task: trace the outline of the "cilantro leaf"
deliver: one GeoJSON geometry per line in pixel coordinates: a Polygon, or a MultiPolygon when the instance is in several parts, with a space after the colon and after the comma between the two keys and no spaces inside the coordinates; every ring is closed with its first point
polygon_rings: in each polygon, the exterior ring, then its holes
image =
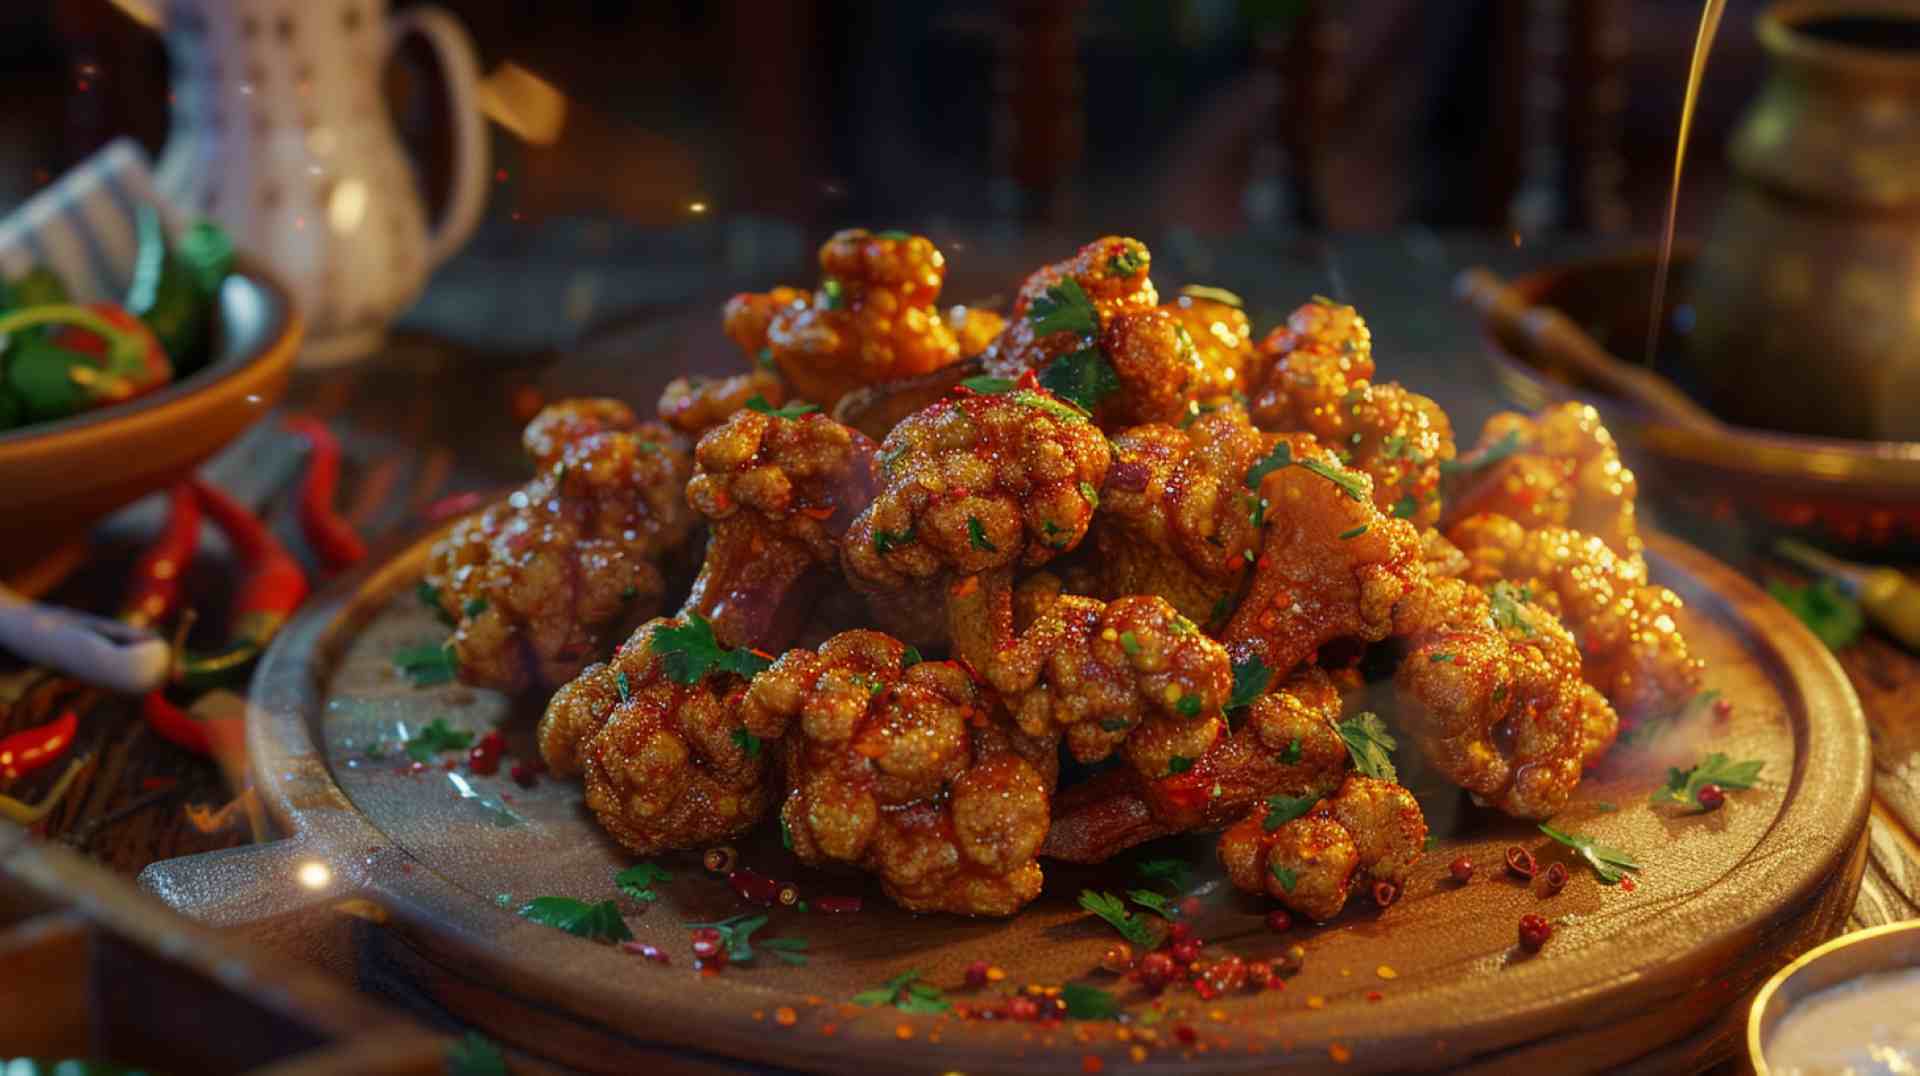
{"type": "Polygon", "coordinates": [[[710,672],[719,671],[750,678],[767,668],[772,662],[744,648],[730,650],[720,645],[714,635],[710,622],[698,613],[688,611],[683,624],[661,628],[655,631],[651,639],[652,650],[661,655],[664,669],[671,680],[684,685],[694,684],[710,672]]]}
{"type": "Polygon", "coordinates": [[[435,686],[451,682],[456,676],[460,665],[449,643],[406,648],[393,655],[393,666],[416,688],[435,686]]]}
{"type": "Polygon", "coordinates": [[[1845,594],[1829,580],[1822,579],[1805,586],[1794,586],[1778,580],[1769,580],[1766,585],[1769,594],[1792,612],[1831,650],[1840,650],[1856,641],[1864,630],[1865,622],[1860,605],[1845,594]]]}
{"type": "Polygon", "coordinates": [[[1280,759],[1283,764],[1290,765],[1297,764],[1302,756],[1302,741],[1296,736],[1289,743],[1285,749],[1281,752],[1280,759]]]}
{"type": "Polygon", "coordinates": [[[1390,514],[1393,518],[1410,519],[1419,511],[1419,502],[1410,494],[1404,494],[1392,506],[1390,514]]]}
{"type": "Polygon", "coordinates": [[[1263,830],[1272,832],[1284,824],[1307,814],[1319,803],[1322,797],[1313,795],[1294,797],[1276,795],[1266,798],[1267,813],[1263,821],[1263,830]]]}
{"type": "Polygon", "coordinates": [[[733,743],[740,748],[748,759],[756,758],[760,751],[762,744],[760,739],[744,727],[733,729],[730,737],[733,743]]]}
{"type": "Polygon", "coordinates": [[[489,605],[486,599],[477,597],[468,600],[462,607],[462,614],[469,618],[476,617],[485,612],[489,605]]]}
{"type": "Polygon", "coordinates": [[[1298,461],[1299,466],[1332,482],[1350,499],[1357,502],[1367,501],[1368,488],[1367,481],[1359,474],[1321,460],[1310,458],[1304,458],[1298,461]]]}
{"type": "Polygon", "coordinates": [[[1193,765],[1194,759],[1176,754],[1169,757],[1168,772],[1173,775],[1182,774],[1190,771],[1193,765]]]}
{"type": "Polygon", "coordinates": [[[1518,630],[1530,637],[1535,631],[1528,617],[1526,606],[1533,599],[1529,587],[1502,581],[1494,584],[1487,591],[1494,625],[1503,630],[1518,630]]]}
{"type": "Polygon", "coordinates": [[[1349,540],[1360,536],[1366,533],[1369,528],[1369,524],[1363,523],[1355,527],[1341,533],[1336,537],[1341,540],[1349,540]]]}
{"type": "Polygon", "coordinates": [[[470,731],[452,729],[442,718],[436,718],[405,741],[404,748],[407,755],[415,762],[430,762],[435,755],[448,751],[462,750],[471,746],[474,736],[470,731]]]}
{"type": "Polygon", "coordinates": [[[1122,388],[1119,377],[1111,363],[1097,347],[1087,346],[1054,360],[1041,372],[1039,384],[1064,400],[1090,412],[1102,400],[1122,388]]]}
{"type": "Polygon", "coordinates": [[[795,419],[820,410],[818,406],[800,401],[795,402],[776,409],[762,395],[756,394],[748,399],[745,405],[747,409],[776,418],[795,419]]]}
{"type": "Polygon", "coordinates": [[[1175,705],[1176,712],[1185,717],[1197,717],[1202,709],[1201,699],[1195,695],[1183,695],[1177,701],[1175,705]]]}
{"type": "Polygon", "coordinates": [[[1099,490],[1089,482],[1081,481],[1078,485],[1079,491],[1091,510],[1097,510],[1101,502],[1099,490]]]}
{"type": "Polygon", "coordinates": [[[446,1076],[510,1076],[502,1052],[495,1043],[476,1032],[469,1031],[460,1041],[449,1044],[445,1056],[446,1076]]]}
{"type": "Polygon", "coordinates": [[[593,904],[571,898],[550,896],[536,898],[520,907],[517,913],[522,917],[591,940],[623,941],[631,940],[632,936],[613,899],[593,904]]]}
{"type": "Polygon", "coordinates": [[[922,662],[924,659],[917,647],[909,646],[902,652],[901,663],[901,670],[905,671],[922,662]]]}
{"type": "Polygon", "coordinates": [[[978,375],[961,380],[959,384],[978,394],[987,395],[995,395],[1007,392],[1016,386],[1017,382],[1011,379],[982,375],[978,375]]]}
{"type": "Polygon", "coordinates": [[[998,548],[987,538],[984,526],[977,517],[969,516],[967,520],[967,527],[969,542],[973,549],[997,554],[998,548]]]}
{"type": "Polygon", "coordinates": [[[614,680],[619,699],[623,704],[629,701],[631,697],[631,683],[625,671],[617,671],[614,680]]]}
{"type": "Polygon", "coordinates": [[[1387,730],[1383,721],[1374,713],[1367,711],[1340,722],[1337,728],[1349,751],[1356,769],[1365,775],[1379,779],[1397,782],[1397,773],[1389,756],[1397,747],[1397,741],[1387,730]]]}
{"type": "Polygon", "coordinates": [[[1709,753],[1698,765],[1686,770],[1670,767],[1667,785],[1650,796],[1650,802],[1655,805],[1670,804],[1683,804],[1695,807],[1703,807],[1698,798],[1698,791],[1709,783],[1725,789],[1751,789],[1764,766],[1764,760],[1744,760],[1737,763],[1724,753],[1709,753]]]}
{"type": "Polygon", "coordinates": [[[1058,420],[1072,424],[1086,423],[1089,412],[1078,406],[1077,402],[1063,399],[1049,392],[1022,389],[1014,393],[1013,398],[1022,405],[1044,412],[1058,420]]]}
{"type": "Polygon", "coordinates": [[[751,942],[752,935],[767,924],[769,918],[768,914],[748,912],[717,921],[705,922],[689,922],[684,925],[690,928],[711,927],[720,933],[729,961],[735,963],[749,963],[756,957],[751,942]]]}
{"type": "Polygon", "coordinates": [[[1249,469],[1244,480],[1245,487],[1257,492],[1263,480],[1268,474],[1292,465],[1293,461],[1291,444],[1285,440],[1279,440],[1269,454],[1249,469]]]}
{"type": "Polygon", "coordinates": [[[1268,690],[1274,672],[1254,654],[1232,662],[1233,687],[1226,709],[1232,711],[1247,707],[1268,690]]]}
{"type": "Polygon", "coordinates": [[[1164,919],[1171,920],[1177,917],[1177,912],[1170,906],[1168,897],[1156,891],[1147,889],[1134,889],[1127,894],[1132,902],[1153,912],[1164,919]]]}
{"type": "Polygon", "coordinates": [[[833,310],[841,309],[845,303],[844,286],[836,277],[824,277],[821,283],[820,292],[824,299],[824,305],[826,309],[833,310]]]}
{"type": "Polygon", "coordinates": [[[915,528],[910,527],[904,532],[894,532],[881,529],[875,530],[873,537],[873,547],[876,554],[885,555],[901,546],[913,543],[916,539],[915,528]]]}
{"type": "Polygon", "coordinates": [[[1179,288],[1177,293],[1183,296],[1216,302],[1243,310],[1245,306],[1244,300],[1237,294],[1224,288],[1205,285],[1189,284],[1179,288]]]}
{"type": "Polygon", "coordinates": [[[1060,995],[1065,1004],[1068,1017],[1077,1020],[1115,1020],[1120,1014],[1120,1006],[1110,993],[1092,986],[1078,983],[1069,983],[1062,987],[1060,995]]]}
{"type": "Polygon", "coordinates": [[[1187,861],[1171,858],[1138,862],[1135,866],[1135,873],[1142,879],[1151,884],[1167,884],[1178,890],[1184,889],[1191,869],[1187,861]]]}
{"type": "Polygon", "coordinates": [[[1136,656],[1140,653],[1142,648],[1135,633],[1131,631],[1126,631],[1119,634],[1119,641],[1124,651],[1130,656],[1136,656]]]}
{"type": "Polygon", "coordinates": [[[1062,331],[1071,332],[1084,336],[1092,336],[1099,331],[1097,312],[1091,301],[1077,281],[1067,276],[1032,300],[1028,308],[1027,316],[1036,337],[1062,331]]]}
{"type": "Polygon", "coordinates": [[[809,958],[803,952],[808,946],[807,940],[799,937],[782,937],[763,940],[760,947],[773,953],[776,958],[791,965],[806,966],[809,958]]]}
{"type": "Polygon", "coordinates": [[[1546,835],[1558,842],[1576,850],[1594,871],[1601,881],[1609,885],[1617,883],[1623,875],[1623,871],[1638,870],[1642,866],[1627,853],[1599,844],[1591,837],[1561,831],[1544,822],[1538,828],[1546,835]]]}
{"type": "Polygon", "coordinates": [[[1111,277],[1131,277],[1145,267],[1147,262],[1143,252],[1136,252],[1131,249],[1123,249],[1121,252],[1110,257],[1106,265],[1107,275],[1111,277]]]}
{"type": "Polygon", "coordinates": [[[1279,881],[1283,891],[1290,893],[1294,891],[1297,881],[1297,872],[1274,863],[1270,863],[1270,873],[1279,881]]]}
{"type": "Polygon", "coordinates": [[[618,873],[615,877],[616,888],[633,899],[645,902],[652,902],[658,899],[658,894],[651,888],[655,883],[672,880],[671,872],[652,863],[643,861],[618,873]]]}
{"type": "Polygon", "coordinates": [[[1493,444],[1462,459],[1445,460],[1440,463],[1440,471],[1446,475],[1467,474],[1490,467],[1521,451],[1522,447],[1518,430],[1509,430],[1505,435],[1493,444]]]}
{"type": "Polygon", "coordinates": [[[1157,945],[1160,939],[1160,932],[1151,925],[1128,912],[1124,901],[1113,894],[1084,889],[1079,898],[1080,907],[1104,920],[1131,943],[1151,948],[1157,945]]]}
{"type": "Polygon", "coordinates": [[[921,972],[916,968],[894,976],[879,986],[856,994],[850,999],[853,1004],[868,1007],[891,1005],[902,1011],[930,1013],[945,1012],[951,1008],[940,989],[920,980],[921,972]]]}
{"type": "Polygon", "coordinates": [[[450,627],[456,622],[446,611],[441,602],[441,592],[439,588],[423,579],[416,585],[415,594],[419,601],[433,612],[436,618],[443,624],[450,627]]]}

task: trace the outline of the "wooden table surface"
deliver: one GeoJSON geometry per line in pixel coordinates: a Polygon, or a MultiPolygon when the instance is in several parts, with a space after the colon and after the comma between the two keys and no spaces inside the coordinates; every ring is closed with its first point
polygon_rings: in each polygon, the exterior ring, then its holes
{"type": "MultiPolygon", "coordinates": [[[[422,525],[430,508],[448,496],[496,489],[523,477],[517,429],[542,401],[582,392],[618,395],[647,410],[664,382],[683,371],[727,371],[735,361],[719,332],[719,303],[734,289],[813,280],[801,237],[769,227],[713,222],[665,240],[625,240],[585,225],[539,236],[490,236],[449,267],[380,357],[350,368],[298,375],[284,406],[333,422],[347,448],[341,503],[376,551],[422,525]]],[[[1472,322],[1449,298],[1453,273],[1473,263],[1510,273],[1582,252],[1579,243],[1539,248],[1428,233],[1365,238],[1248,237],[1224,244],[1177,234],[1147,237],[1163,291],[1183,282],[1215,283],[1243,294],[1262,329],[1310,294],[1323,292],[1357,304],[1370,321],[1381,371],[1437,398],[1467,437],[1499,405],[1482,370],[1472,322]]],[[[219,812],[234,791],[220,771],[147,733],[127,702],[91,695],[55,697],[39,690],[5,716],[0,733],[47,719],[58,704],[90,707],[80,744],[93,758],[64,803],[39,828],[46,837],[69,843],[128,876],[157,859],[227,847],[253,840],[244,811],[219,812]]],[[[1874,728],[1876,787],[1869,865],[1851,921],[1864,927],[1920,914],[1920,661],[1872,634],[1840,655],[1874,728]]],[[[1065,256],[1077,239],[935,228],[950,263],[948,300],[1009,296],[1028,267],[1065,256]]],[[[101,529],[95,558],[54,599],[110,608],[132,554],[157,522],[157,505],[132,508],[101,529]]],[[[264,494],[261,461],[294,451],[291,437],[261,426],[208,467],[209,476],[246,494],[264,494]]],[[[217,540],[209,534],[188,583],[198,605],[217,611],[232,583],[217,540]]],[[[303,554],[283,489],[264,499],[276,530],[303,554]]],[[[1780,570],[1739,548],[1712,550],[1761,576],[1780,570]]],[[[45,780],[27,780],[4,792],[31,800],[45,780]]]]}

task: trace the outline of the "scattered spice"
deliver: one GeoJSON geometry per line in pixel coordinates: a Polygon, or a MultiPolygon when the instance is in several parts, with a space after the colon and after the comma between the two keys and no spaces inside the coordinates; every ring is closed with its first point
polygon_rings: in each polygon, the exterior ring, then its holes
{"type": "Polygon", "coordinates": [[[1376,904],[1383,909],[1393,904],[1400,894],[1400,888],[1393,882],[1382,880],[1375,883],[1373,887],[1372,894],[1376,904]]]}
{"type": "Polygon", "coordinates": [[[615,886],[622,893],[635,900],[650,903],[658,900],[658,894],[651,886],[672,879],[671,872],[650,862],[640,862],[618,873],[615,877],[615,886]]]}
{"type": "Polygon", "coordinates": [[[1129,942],[1150,948],[1157,946],[1160,939],[1159,931],[1148,922],[1128,912],[1124,900],[1110,893],[1083,889],[1079,899],[1079,906],[1107,922],[1129,942]]]}
{"type": "Polygon", "coordinates": [[[730,846],[721,845],[710,848],[703,853],[703,866],[710,872],[722,874],[730,874],[737,860],[737,852],[730,846]]]}
{"type": "Polygon", "coordinates": [[[855,896],[828,896],[812,900],[812,907],[826,914],[849,914],[861,912],[862,907],[862,898],[855,896]]]}
{"type": "Polygon", "coordinates": [[[1544,889],[1545,894],[1550,896],[1559,894],[1565,887],[1569,879],[1569,874],[1564,864],[1556,862],[1549,865],[1543,877],[1544,889]]]}
{"type": "Polygon", "coordinates": [[[1708,783],[1701,786],[1695,790],[1695,799],[1703,811],[1714,811],[1723,805],[1726,797],[1724,792],[1718,784],[1708,783]]]}
{"type": "Polygon", "coordinates": [[[1454,881],[1461,884],[1465,884],[1470,881],[1475,869],[1475,864],[1467,855],[1459,855],[1449,865],[1449,872],[1454,881]]]}
{"type": "Polygon", "coordinates": [[[1746,760],[1735,762],[1723,753],[1713,752],[1691,769],[1670,768],[1667,784],[1649,797],[1654,805],[1675,803],[1695,806],[1703,810],[1713,810],[1723,803],[1726,789],[1751,789],[1764,765],[1764,760],[1746,760]],[[1700,794],[1708,787],[1715,789],[1716,801],[1709,805],[1700,794]]]}
{"type": "Polygon", "coordinates": [[[1553,930],[1551,923],[1542,916],[1530,913],[1520,917],[1518,928],[1519,943],[1527,952],[1538,952],[1551,937],[1553,930]]]}
{"type": "Polygon", "coordinates": [[[964,982],[969,988],[978,989],[987,985],[989,965],[985,960],[975,960],[968,965],[964,973],[964,982]]]}
{"type": "Polygon", "coordinates": [[[1517,845],[1508,847],[1505,854],[1505,862],[1508,872],[1530,881],[1537,874],[1537,864],[1532,852],[1517,845]]]}
{"type": "Polygon", "coordinates": [[[950,1011],[951,1006],[940,989],[922,981],[920,969],[909,969],[877,987],[858,993],[851,998],[852,1004],[869,1007],[891,1005],[903,1012],[918,1013],[937,1013],[950,1011]]]}

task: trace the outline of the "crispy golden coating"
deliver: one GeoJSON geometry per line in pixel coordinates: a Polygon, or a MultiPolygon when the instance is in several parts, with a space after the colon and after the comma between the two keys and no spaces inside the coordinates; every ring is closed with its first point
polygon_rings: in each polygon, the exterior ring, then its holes
{"type": "Polygon", "coordinates": [[[1125,743],[1130,759],[1154,774],[1165,772],[1167,758],[1176,753],[1195,759],[1210,748],[1225,726],[1221,711],[1232,689],[1231,664],[1224,649],[1158,596],[1136,595],[1109,601],[1062,595],[1011,645],[995,651],[984,671],[988,683],[999,692],[1021,729],[1034,738],[1063,735],[1075,758],[1083,762],[1102,760],[1125,743]]]}
{"type": "Polygon", "coordinates": [[[1270,796],[1326,796],[1338,788],[1348,768],[1349,752],[1337,728],[1343,702],[1331,676],[1308,666],[1288,682],[1257,698],[1230,730],[1178,772],[1132,768],[1113,770],[1062,792],[1055,805],[1054,821],[1042,854],[1072,862],[1099,863],[1134,845],[1176,833],[1224,827],[1270,796]]]}
{"type": "Polygon", "coordinates": [[[681,493],[691,465],[682,444],[664,426],[639,422],[623,403],[600,399],[563,401],[545,408],[525,429],[523,442],[537,475],[501,503],[459,522],[433,550],[426,575],[444,614],[456,624],[452,639],[463,681],[508,692],[553,687],[568,680],[630,627],[657,612],[667,584],[660,565],[686,541],[693,523],[681,493]]]}
{"type": "Polygon", "coordinates": [[[830,410],[843,396],[861,386],[922,375],[958,361],[962,355],[952,330],[935,305],[945,273],[945,257],[926,237],[894,232],[872,233],[857,228],[837,233],[820,247],[821,286],[811,296],[797,303],[755,302],[753,297],[736,296],[740,332],[736,335],[734,305],[729,304],[728,335],[749,340],[761,308],[773,308],[764,333],[770,356],[796,396],[830,410]]]}
{"type": "Polygon", "coordinates": [[[684,626],[680,620],[656,619],[641,626],[608,663],[590,666],[553,696],[537,730],[542,757],[553,772],[562,776],[585,775],[585,802],[608,832],[636,854],[649,855],[668,850],[694,848],[739,836],[758,822],[774,799],[778,775],[771,772],[772,754],[745,737],[739,715],[748,689],[745,680],[716,671],[687,684],[676,681],[656,644],[662,630],[684,626]]]}
{"type": "Polygon", "coordinates": [[[1363,474],[1345,469],[1309,436],[1296,434],[1276,448],[1290,448],[1291,463],[1268,471],[1259,483],[1266,517],[1252,581],[1221,637],[1237,662],[1255,656],[1282,678],[1324,645],[1339,640],[1380,641],[1394,631],[1397,607],[1426,582],[1421,537],[1408,521],[1383,515],[1370,496],[1370,480],[1363,474]]]}
{"type": "Polygon", "coordinates": [[[686,501],[708,521],[710,535],[705,557],[684,609],[708,618],[722,644],[776,650],[791,644],[822,584],[838,573],[840,537],[872,498],[874,445],[870,439],[816,411],[793,419],[745,408],[700,439],[695,452],[696,470],[686,489],[686,501]]]}
{"type": "Polygon", "coordinates": [[[657,413],[661,420],[681,433],[696,439],[744,408],[749,400],[757,396],[777,408],[786,403],[787,389],[776,373],[762,368],[725,378],[693,377],[678,378],[668,384],[657,404],[657,413]]]}
{"type": "Polygon", "coordinates": [[[1213,629],[1224,623],[1231,601],[1250,568],[1250,554],[1258,545],[1257,497],[1243,482],[1250,467],[1271,449],[1272,439],[1253,429],[1236,407],[1201,414],[1183,428],[1158,424],[1133,427],[1113,437],[1114,459],[1092,529],[1101,592],[1108,595],[1157,594],[1185,615],[1213,629]]]}
{"type": "Polygon", "coordinates": [[[1395,676],[1399,723],[1436,771],[1473,794],[1479,801],[1521,818],[1548,818],[1565,804],[1590,757],[1597,758],[1611,743],[1617,718],[1580,678],[1580,652],[1572,637],[1548,611],[1525,601],[1525,592],[1507,588],[1490,601],[1487,593],[1465,581],[1435,580],[1422,600],[1421,626],[1408,637],[1408,650],[1395,676]]]}
{"type": "Polygon", "coordinates": [[[806,290],[786,286],[778,286],[766,293],[739,293],[730,298],[723,310],[723,331],[753,365],[759,368],[764,360],[771,363],[771,354],[767,350],[769,328],[776,314],[788,309],[805,306],[811,297],[806,290]]]}
{"type": "Polygon", "coordinates": [[[947,325],[956,340],[961,358],[966,359],[982,354],[1004,330],[1007,320],[996,311],[962,305],[953,305],[947,312],[947,325]]]}
{"type": "Polygon", "coordinates": [[[1111,459],[1107,441],[1084,417],[1043,390],[1018,388],[998,394],[961,393],[941,400],[901,421],[886,438],[878,458],[879,494],[854,522],[841,547],[845,573],[885,627],[920,644],[950,643],[955,654],[979,669],[1012,634],[1011,589],[1014,568],[1036,568],[1083,540],[1111,459]]]}
{"type": "Polygon", "coordinates": [[[1450,420],[1434,401],[1392,382],[1375,382],[1370,335],[1358,313],[1348,306],[1318,298],[1295,311],[1287,326],[1274,330],[1262,343],[1250,408],[1256,424],[1263,428],[1312,433],[1323,443],[1342,452],[1352,468],[1366,472],[1373,480],[1373,497],[1382,510],[1422,527],[1430,527],[1439,519],[1441,465],[1456,455],[1450,420]]]}
{"type": "Polygon", "coordinates": [[[841,633],[815,651],[791,650],[755,679],[744,703],[743,718],[754,734],[783,742],[788,778],[781,818],[796,855],[807,864],[846,863],[876,874],[891,898],[910,910],[993,916],[1011,915],[1039,894],[1043,878],[1035,856],[1049,825],[1056,740],[1029,738],[994,716],[966,671],[953,662],[909,662],[904,644],[877,631],[841,633]]]}
{"type": "Polygon", "coordinates": [[[1183,295],[1163,306],[1187,332],[1197,348],[1202,374],[1194,386],[1194,394],[1201,399],[1220,397],[1241,389],[1245,371],[1254,358],[1252,325],[1243,309],[1212,299],[1183,295]]]}
{"type": "Polygon", "coordinates": [[[1701,689],[1704,662],[1692,656],[1677,622],[1682,600],[1667,588],[1648,583],[1643,560],[1619,556],[1598,537],[1567,528],[1548,526],[1530,530],[1505,516],[1481,515],[1461,520],[1449,533],[1472,562],[1468,577],[1482,582],[1504,579],[1527,586],[1536,600],[1557,614],[1579,642],[1585,678],[1598,688],[1628,722],[1676,709],[1701,689]]]}
{"type": "Polygon", "coordinates": [[[1518,451],[1472,473],[1467,487],[1455,495],[1448,514],[1451,520],[1486,514],[1508,516],[1527,528],[1564,527],[1597,536],[1617,555],[1638,566],[1644,545],[1638,534],[1636,515],[1637,481],[1632,471],[1622,464],[1616,443],[1592,406],[1570,401],[1530,417],[1509,411],[1493,416],[1485,424],[1475,453],[1481,455],[1516,447],[1518,451]]]}
{"type": "Polygon", "coordinates": [[[1269,896],[1290,909],[1320,922],[1338,915],[1356,886],[1383,881],[1402,888],[1423,852],[1428,827],[1416,800],[1406,789],[1394,783],[1352,773],[1336,791],[1302,816],[1266,829],[1267,808],[1258,806],[1221,836],[1217,853],[1234,887],[1269,896]]]}

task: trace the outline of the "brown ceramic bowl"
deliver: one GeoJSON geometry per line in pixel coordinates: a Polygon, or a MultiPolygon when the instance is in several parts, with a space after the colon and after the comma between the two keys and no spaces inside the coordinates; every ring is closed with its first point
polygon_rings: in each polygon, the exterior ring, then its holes
{"type": "Polygon", "coordinates": [[[212,361],[195,373],[147,397],[61,421],[33,425],[0,434],[0,580],[25,593],[39,593],[57,582],[84,557],[86,533],[95,522],[142,496],[176,482],[269,411],[282,394],[302,335],[302,323],[285,290],[255,268],[244,264],[222,285],[212,361]]]}
{"type": "MultiPolygon", "coordinates": [[[[1701,430],[1666,421],[1631,401],[1602,392],[1534,340],[1488,327],[1481,338],[1495,379],[1504,394],[1527,409],[1577,397],[1596,406],[1621,441],[1644,485],[1662,504],[1682,509],[1692,520],[1668,519],[1669,525],[1712,547],[1714,535],[1760,537],[1787,533],[1883,560],[1920,558],[1920,442],[1871,441],[1797,435],[1735,425],[1701,430]]],[[[1643,354],[1655,259],[1651,246],[1557,265],[1511,280],[1510,286],[1529,306],[1555,308],[1594,338],[1618,362],[1638,362],[1643,354]]],[[[1702,371],[1686,345],[1691,319],[1689,272],[1696,263],[1689,250],[1676,251],[1655,371],[1685,390],[1698,384],[1702,371]]],[[[1808,362],[1819,362],[1819,341],[1808,340],[1808,362]]]]}
{"type": "Polygon", "coordinates": [[[1765,984],[1751,1003],[1745,1038],[1750,1069],[1758,1076],[1767,1076],[1771,1070],[1764,1054],[1777,1027],[1796,1003],[1817,992],[1872,974],[1899,971],[1920,967],[1920,922],[1902,921],[1849,933],[1816,947],[1789,964],[1765,984]]]}

